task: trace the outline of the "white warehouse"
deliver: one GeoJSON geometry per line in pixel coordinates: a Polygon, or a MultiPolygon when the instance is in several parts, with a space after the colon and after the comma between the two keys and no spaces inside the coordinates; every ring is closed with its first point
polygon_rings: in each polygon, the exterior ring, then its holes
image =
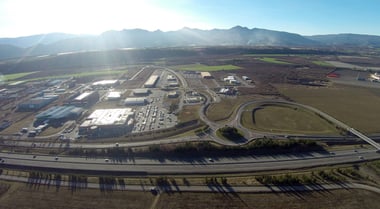
{"type": "Polygon", "coordinates": [[[147,102],[147,98],[145,97],[129,97],[124,100],[124,105],[128,106],[132,106],[145,105],[147,102]]]}

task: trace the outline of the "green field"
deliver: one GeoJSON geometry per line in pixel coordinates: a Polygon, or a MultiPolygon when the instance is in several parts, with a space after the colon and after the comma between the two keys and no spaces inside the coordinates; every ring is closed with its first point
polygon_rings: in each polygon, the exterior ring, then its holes
{"type": "Polygon", "coordinates": [[[334,66],[328,63],[323,61],[312,61],[313,64],[318,65],[324,67],[332,67],[334,66]]]}
{"type": "Polygon", "coordinates": [[[336,85],[328,87],[314,88],[303,86],[281,85],[276,85],[279,91],[286,96],[297,102],[314,107],[330,115],[352,127],[366,133],[380,133],[380,118],[378,113],[380,112],[380,94],[378,89],[364,88],[340,85],[336,85]]]}
{"type": "Polygon", "coordinates": [[[257,58],[258,60],[274,64],[280,64],[287,65],[291,64],[291,63],[283,61],[277,60],[276,58],[270,57],[265,57],[261,58],[257,58]]]}
{"type": "Polygon", "coordinates": [[[5,80],[3,81],[9,81],[16,80],[18,79],[34,73],[37,73],[35,72],[24,72],[26,73],[21,73],[7,74],[3,75],[3,78],[1,78],[5,80]]]}
{"type": "Polygon", "coordinates": [[[102,70],[98,71],[88,71],[84,72],[67,74],[51,76],[46,76],[37,78],[27,79],[26,81],[40,80],[47,79],[53,79],[64,78],[73,77],[80,78],[78,77],[96,76],[100,76],[115,75],[119,75],[128,71],[126,70],[102,70]]]}
{"type": "Polygon", "coordinates": [[[252,105],[247,107],[245,112],[243,112],[241,120],[243,126],[252,129],[267,132],[281,133],[304,134],[338,134],[338,133],[334,126],[323,119],[319,117],[314,113],[302,108],[295,106],[279,104],[261,104],[263,105],[256,106],[252,105]]]}
{"type": "Polygon", "coordinates": [[[186,65],[182,65],[172,66],[172,67],[179,70],[190,71],[212,71],[229,70],[235,70],[240,69],[240,67],[232,65],[221,65],[211,66],[205,65],[198,63],[194,64],[186,65]]]}

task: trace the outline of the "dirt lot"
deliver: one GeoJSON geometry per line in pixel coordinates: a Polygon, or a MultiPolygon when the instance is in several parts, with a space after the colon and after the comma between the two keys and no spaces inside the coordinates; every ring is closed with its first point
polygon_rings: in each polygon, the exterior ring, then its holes
{"type": "Polygon", "coordinates": [[[71,189],[62,187],[63,188],[56,189],[56,187],[38,186],[30,186],[26,184],[18,183],[11,183],[11,187],[7,191],[0,194],[0,209],[29,209],[33,208],[40,209],[49,209],[53,208],[60,209],[72,208],[79,209],[90,209],[105,208],[109,209],[114,208],[125,208],[138,209],[149,208],[153,201],[154,196],[149,193],[137,192],[132,192],[130,191],[126,192],[118,191],[106,192],[94,189],[87,189],[72,191],[71,189]]]}
{"type": "Polygon", "coordinates": [[[1,183],[0,188],[0,209],[31,209],[72,208],[81,209],[90,208],[95,209],[106,208],[110,209],[115,208],[124,208],[143,209],[156,208],[168,209],[187,208],[191,209],[206,208],[259,208],[263,209],[290,208],[308,208],[312,209],[316,208],[347,209],[374,209],[380,204],[378,194],[362,190],[339,190],[316,192],[279,193],[269,194],[265,193],[261,194],[239,193],[232,194],[212,193],[166,193],[155,196],[148,192],[116,191],[102,191],[95,189],[82,189],[72,190],[68,188],[60,188],[41,186],[31,186],[21,183],[1,183]]]}
{"type": "Polygon", "coordinates": [[[336,190],[334,191],[302,193],[292,193],[286,194],[282,193],[268,194],[233,194],[229,195],[206,193],[195,193],[167,194],[161,195],[156,208],[169,209],[182,209],[189,208],[194,209],[213,208],[218,209],[223,208],[227,209],[236,208],[242,209],[244,208],[267,209],[301,208],[316,209],[322,208],[327,209],[372,209],[377,208],[380,201],[378,197],[378,194],[366,191],[358,190],[336,190]]]}

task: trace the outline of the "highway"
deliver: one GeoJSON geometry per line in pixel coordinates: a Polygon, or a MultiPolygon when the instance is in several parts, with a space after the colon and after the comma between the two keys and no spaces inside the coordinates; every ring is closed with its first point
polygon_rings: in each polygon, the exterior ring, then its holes
{"type": "Polygon", "coordinates": [[[230,158],[225,157],[221,158],[172,158],[160,158],[156,159],[150,158],[127,158],[118,160],[99,158],[70,157],[58,156],[40,156],[10,153],[0,153],[0,157],[4,162],[0,163],[5,167],[10,167],[35,168],[60,171],[67,170],[73,170],[84,173],[89,172],[116,173],[144,175],[189,174],[240,173],[248,172],[297,169],[303,168],[346,163],[356,163],[365,160],[369,160],[380,159],[380,155],[374,150],[363,150],[355,152],[351,150],[332,153],[312,153],[293,155],[254,156],[230,158]]]}

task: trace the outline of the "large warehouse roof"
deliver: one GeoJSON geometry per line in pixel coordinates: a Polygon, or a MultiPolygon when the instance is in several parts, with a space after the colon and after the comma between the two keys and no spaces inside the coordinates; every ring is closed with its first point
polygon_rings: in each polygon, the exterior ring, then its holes
{"type": "Polygon", "coordinates": [[[119,81],[117,80],[102,80],[100,81],[95,82],[91,85],[96,86],[101,86],[110,85],[114,85],[119,81]]]}
{"type": "Polygon", "coordinates": [[[135,94],[147,94],[151,91],[149,89],[145,88],[142,88],[138,89],[134,89],[133,92],[135,94]]]}
{"type": "Polygon", "coordinates": [[[131,117],[135,114],[134,113],[131,108],[119,108],[115,109],[100,109],[96,110],[83,122],[81,126],[88,127],[95,126],[116,125],[123,125],[127,123],[130,117],[131,117]]]}
{"type": "Polygon", "coordinates": [[[113,91],[111,92],[109,92],[107,96],[107,98],[108,100],[119,99],[121,98],[121,92],[117,92],[113,91]]]}
{"type": "Polygon", "coordinates": [[[47,110],[37,115],[36,116],[37,119],[43,118],[48,119],[59,119],[63,118],[68,117],[71,115],[79,115],[84,111],[82,110],[84,109],[73,106],[53,106],[47,110]]]}
{"type": "Polygon", "coordinates": [[[156,83],[159,78],[159,76],[157,75],[154,75],[150,76],[148,80],[145,82],[144,87],[148,87],[149,88],[154,87],[156,83]]]}
{"type": "Polygon", "coordinates": [[[132,98],[127,98],[124,100],[124,104],[127,105],[143,105],[147,102],[147,98],[145,97],[130,97],[132,98]]]}
{"type": "Polygon", "coordinates": [[[79,101],[83,100],[84,99],[95,92],[92,91],[90,92],[85,92],[81,94],[75,98],[74,99],[74,100],[79,101]]]}

